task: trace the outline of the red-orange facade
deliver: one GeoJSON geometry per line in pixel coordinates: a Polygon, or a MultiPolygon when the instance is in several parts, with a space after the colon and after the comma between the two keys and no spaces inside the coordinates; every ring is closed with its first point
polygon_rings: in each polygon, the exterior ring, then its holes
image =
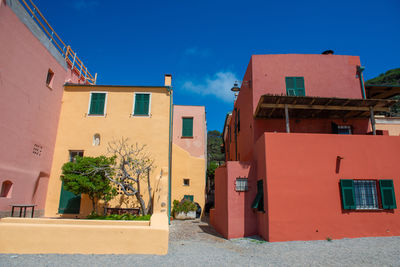
{"type": "Polygon", "coordinates": [[[252,56],[243,79],[232,113],[227,115],[224,130],[224,143],[227,163],[215,172],[215,207],[211,211],[211,224],[227,238],[259,235],[268,241],[308,240],[351,237],[400,235],[400,214],[395,203],[400,203],[400,182],[396,151],[400,150],[400,138],[386,135],[372,135],[369,112],[356,105],[364,105],[365,89],[359,57],[327,54],[315,55],[288,54],[284,55],[260,55],[252,56]],[[275,115],[282,106],[278,101],[288,101],[286,95],[294,96],[286,116],[275,115]],[[273,95],[280,99],[272,105],[261,105],[262,95],[273,95]],[[312,104],[321,98],[328,99],[324,106],[312,104]],[[307,105],[298,105],[307,98],[316,97],[307,105]],[[268,114],[260,118],[262,107],[270,107],[262,114],[268,114]],[[327,112],[326,106],[339,102],[327,112]],[[354,100],[358,104],[351,107],[346,106],[354,100]]]}

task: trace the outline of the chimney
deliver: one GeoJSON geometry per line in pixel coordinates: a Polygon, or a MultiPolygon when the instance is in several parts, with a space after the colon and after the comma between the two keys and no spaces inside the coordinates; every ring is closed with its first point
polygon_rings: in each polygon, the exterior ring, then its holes
{"type": "Polygon", "coordinates": [[[172,75],[170,74],[165,74],[165,81],[164,86],[168,86],[170,87],[172,83],[172,75]]]}
{"type": "Polygon", "coordinates": [[[322,53],[322,54],[327,55],[333,55],[334,53],[334,51],[332,50],[327,50],[323,52],[322,53]]]}

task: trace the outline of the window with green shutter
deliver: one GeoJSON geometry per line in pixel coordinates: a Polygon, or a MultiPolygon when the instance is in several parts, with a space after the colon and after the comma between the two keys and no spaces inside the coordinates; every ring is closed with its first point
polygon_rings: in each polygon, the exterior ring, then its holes
{"type": "Polygon", "coordinates": [[[192,195],[184,195],[184,199],[190,200],[192,203],[194,200],[194,196],[192,195]]]}
{"type": "Polygon", "coordinates": [[[341,191],[343,208],[344,209],[348,210],[349,209],[355,209],[356,207],[355,201],[354,184],[353,180],[347,179],[341,179],[340,182],[341,191]]]}
{"type": "Polygon", "coordinates": [[[286,77],[285,82],[286,80],[286,87],[287,95],[290,96],[305,96],[305,92],[304,77],[286,77]]]}
{"type": "Polygon", "coordinates": [[[193,118],[182,118],[182,137],[193,137],[193,118]]]}
{"type": "Polygon", "coordinates": [[[379,180],[380,192],[381,192],[382,206],[383,209],[395,209],[397,208],[396,203],[394,188],[393,180],[379,180]]]}
{"type": "Polygon", "coordinates": [[[255,209],[256,209],[259,211],[264,211],[263,188],[263,180],[258,180],[257,183],[257,194],[252,204],[252,208],[255,209]]]}
{"type": "Polygon", "coordinates": [[[89,111],[89,115],[104,115],[105,105],[106,93],[91,93],[90,106],[89,111]]]}
{"type": "Polygon", "coordinates": [[[133,115],[138,116],[148,116],[150,113],[150,94],[148,93],[136,93],[135,96],[135,100],[134,111],[133,115]]]}

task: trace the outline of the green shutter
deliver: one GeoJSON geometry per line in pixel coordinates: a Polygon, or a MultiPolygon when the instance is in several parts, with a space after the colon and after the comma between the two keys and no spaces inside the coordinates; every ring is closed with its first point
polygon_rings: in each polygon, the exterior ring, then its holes
{"type": "Polygon", "coordinates": [[[135,104],[134,115],[149,115],[149,110],[150,94],[135,94],[135,104]]]}
{"type": "Polygon", "coordinates": [[[104,110],[106,93],[91,93],[91,100],[89,114],[92,115],[104,115],[104,110]]]}
{"type": "Polygon", "coordinates": [[[257,194],[252,204],[252,208],[257,209],[259,210],[257,211],[264,211],[263,188],[263,180],[258,180],[257,183],[257,194]]]}
{"type": "Polygon", "coordinates": [[[287,95],[290,96],[295,96],[295,79],[292,77],[286,77],[285,79],[286,83],[286,87],[287,95]]]}
{"type": "Polygon", "coordinates": [[[379,180],[380,189],[382,202],[382,208],[385,209],[395,209],[397,208],[396,204],[395,193],[394,189],[393,180],[379,180]]]}
{"type": "Polygon", "coordinates": [[[182,136],[185,137],[193,137],[193,118],[182,118],[182,136]]]}
{"type": "Polygon", "coordinates": [[[190,200],[192,203],[194,200],[194,196],[192,195],[184,195],[184,199],[190,200]]]}
{"type": "Polygon", "coordinates": [[[285,77],[286,85],[286,89],[288,97],[289,96],[305,96],[305,90],[304,81],[304,77],[285,77]]]}
{"type": "Polygon", "coordinates": [[[296,96],[305,96],[305,92],[304,79],[303,77],[297,77],[295,78],[296,90],[296,96]]]}
{"type": "Polygon", "coordinates": [[[340,182],[341,191],[342,199],[343,209],[349,210],[350,209],[354,209],[356,208],[355,201],[354,184],[353,180],[347,179],[341,179],[340,182]]]}

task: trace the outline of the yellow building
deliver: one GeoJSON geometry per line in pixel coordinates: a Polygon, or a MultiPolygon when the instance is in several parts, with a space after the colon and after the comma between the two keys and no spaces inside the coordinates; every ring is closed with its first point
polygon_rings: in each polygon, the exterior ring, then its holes
{"type": "Polygon", "coordinates": [[[173,134],[172,161],[171,200],[180,200],[184,198],[190,199],[199,204],[203,212],[205,201],[206,163],[207,163],[207,136],[205,106],[194,106],[174,105],[173,114],[173,134]]]}
{"type": "MultiPolygon", "coordinates": [[[[133,144],[137,142],[146,145],[147,151],[154,157],[156,167],[151,173],[152,184],[162,175],[162,170],[169,170],[170,143],[172,122],[171,110],[172,104],[171,75],[165,75],[165,86],[124,86],[102,85],[85,85],[69,84],[65,85],[54,153],[46,200],[45,217],[61,216],[66,217],[83,217],[89,214],[91,210],[91,202],[84,196],[76,196],[62,188],[60,177],[63,164],[71,160],[75,155],[88,156],[94,156],[107,155],[107,149],[108,143],[123,138],[129,138],[129,142],[133,144]]],[[[117,199],[109,205],[123,207],[127,205],[126,201],[117,199]]],[[[157,190],[157,185],[153,184],[153,193],[157,190]]]]}

